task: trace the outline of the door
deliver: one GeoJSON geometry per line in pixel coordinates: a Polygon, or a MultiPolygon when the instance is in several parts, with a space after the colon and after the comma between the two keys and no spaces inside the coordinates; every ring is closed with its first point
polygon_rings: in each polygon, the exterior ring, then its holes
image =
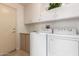
{"type": "Polygon", "coordinates": [[[10,52],[16,48],[16,31],[15,33],[16,25],[16,10],[15,9],[5,5],[1,4],[0,5],[0,55],[5,54],[9,52],[10,52]]]}

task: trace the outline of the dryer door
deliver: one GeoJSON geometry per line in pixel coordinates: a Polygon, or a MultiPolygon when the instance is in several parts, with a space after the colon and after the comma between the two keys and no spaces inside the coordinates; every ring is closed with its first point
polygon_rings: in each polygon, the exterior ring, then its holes
{"type": "Polygon", "coordinates": [[[30,36],[30,55],[33,56],[46,56],[46,34],[44,33],[31,33],[30,36]]]}
{"type": "Polygon", "coordinates": [[[54,36],[50,35],[52,36],[49,36],[48,47],[48,55],[51,56],[78,56],[78,41],[72,40],[72,37],[70,41],[70,38],[67,38],[54,36]],[[69,39],[69,40],[68,41],[68,39],[69,39]]]}

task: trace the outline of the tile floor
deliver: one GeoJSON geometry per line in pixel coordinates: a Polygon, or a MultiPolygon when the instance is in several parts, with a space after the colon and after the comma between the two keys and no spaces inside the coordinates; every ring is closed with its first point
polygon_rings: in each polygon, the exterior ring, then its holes
{"type": "Polygon", "coordinates": [[[31,54],[24,52],[26,51],[20,50],[16,51],[14,51],[4,56],[29,56],[31,54]]]}

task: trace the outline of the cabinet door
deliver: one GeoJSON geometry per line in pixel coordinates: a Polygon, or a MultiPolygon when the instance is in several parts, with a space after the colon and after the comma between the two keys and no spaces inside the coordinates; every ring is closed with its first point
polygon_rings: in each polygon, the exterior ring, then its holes
{"type": "Polygon", "coordinates": [[[59,18],[59,20],[62,19],[70,18],[79,16],[79,11],[78,13],[79,9],[79,7],[78,9],[79,4],[71,3],[70,4],[66,4],[62,5],[63,6],[58,9],[60,10],[57,10],[56,14],[58,15],[56,19],[58,20],[59,18]]]}
{"type": "Polygon", "coordinates": [[[29,3],[31,4],[27,4],[27,6],[25,8],[25,22],[26,24],[31,23],[39,22],[40,16],[40,8],[41,4],[39,3],[29,3]]]}
{"type": "Polygon", "coordinates": [[[43,4],[42,5],[41,10],[41,14],[40,21],[47,21],[54,20],[56,17],[56,12],[55,14],[56,10],[57,9],[49,10],[48,11],[49,3],[45,3],[43,4]]]}
{"type": "Polygon", "coordinates": [[[73,41],[72,38],[65,38],[59,37],[61,38],[54,37],[51,41],[50,39],[49,50],[49,56],[78,56],[78,42],[77,41],[73,41]],[[70,40],[69,41],[69,39],[70,39],[70,40]]]}
{"type": "Polygon", "coordinates": [[[20,41],[21,45],[20,48],[21,46],[21,50],[24,50],[26,52],[31,52],[29,51],[30,49],[30,36],[29,38],[30,35],[29,34],[25,34],[21,33],[21,43],[20,41]]]}
{"type": "Polygon", "coordinates": [[[27,4],[25,7],[24,11],[26,12],[24,13],[25,15],[24,14],[25,24],[32,23],[32,15],[31,17],[32,9],[32,4],[27,4]]]}
{"type": "Polygon", "coordinates": [[[21,34],[21,48],[22,50],[26,51],[26,40],[25,35],[21,34]]]}
{"type": "Polygon", "coordinates": [[[41,4],[39,3],[34,3],[32,6],[32,15],[31,13],[32,17],[32,22],[39,22],[40,18],[40,16],[41,4]]]}

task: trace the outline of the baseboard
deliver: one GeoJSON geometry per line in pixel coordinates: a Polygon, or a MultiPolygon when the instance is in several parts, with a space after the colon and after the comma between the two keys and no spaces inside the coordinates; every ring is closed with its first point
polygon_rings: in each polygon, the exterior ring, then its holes
{"type": "Polygon", "coordinates": [[[7,54],[9,54],[17,50],[15,49],[7,53],[0,55],[1,56],[7,56],[7,54]]]}

